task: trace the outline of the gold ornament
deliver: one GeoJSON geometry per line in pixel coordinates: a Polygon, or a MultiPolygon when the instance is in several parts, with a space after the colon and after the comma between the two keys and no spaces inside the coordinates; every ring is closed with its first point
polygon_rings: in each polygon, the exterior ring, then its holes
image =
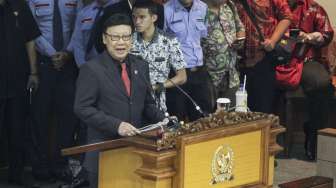
{"type": "Polygon", "coordinates": [[[220,145],[217,149],[214,154],[211,167],[212,179],[209,185],[213,185],[218,183],[222,183],[226,181],[231,181],[234,179],[233,172],[233,159],[234,155],[233,151],[230,147],[225,145],[220,145]]]}

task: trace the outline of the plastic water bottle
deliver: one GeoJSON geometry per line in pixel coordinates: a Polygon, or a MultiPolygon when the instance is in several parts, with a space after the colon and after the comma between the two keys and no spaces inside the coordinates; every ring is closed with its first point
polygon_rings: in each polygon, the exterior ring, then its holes
{"type": "Polygon", "coordinates": [[[243,85],[240,85],[239,89],[237,90],[235,94],[236,98],[236,106],[235,111],[240,112],[247,112],[247,95],[248,97],[246,90],[245,90],[243,85]]]}

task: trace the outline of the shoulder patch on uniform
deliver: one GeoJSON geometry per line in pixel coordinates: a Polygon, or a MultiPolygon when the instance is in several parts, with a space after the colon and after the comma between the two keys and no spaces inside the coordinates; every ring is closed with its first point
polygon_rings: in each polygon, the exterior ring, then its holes
{"type": "Polygon", "coordinates": [[[70,7],[77,7],[77,3],[73,2],[74,3],[65,3],[65,6],[70,7]]]}
{"type": "Polygon", "coordinates": [[[85,18],[81,20],[81,23],[89,22],[93,21],[93,18],[85,18]]]}
{"type": "Polygon", "coordinates": [[[38,4],[33,5],[36,7],[34,8],[46,7],[51,5],[48,3],[40,3],[38,4]]]}
{"type": "Polygon", "coordinates": [[[171,24],[180,23],[178,22],[183,22],[183,20],[181,19],[177,20],[175,20],[171,21],[171,24]]]}

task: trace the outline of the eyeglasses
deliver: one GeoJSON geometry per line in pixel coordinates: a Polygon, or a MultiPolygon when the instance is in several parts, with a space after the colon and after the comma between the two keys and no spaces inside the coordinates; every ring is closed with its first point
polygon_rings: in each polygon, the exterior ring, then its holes
{"type": "Polygon", "coordinates": [[[132,38],[132,34],[126,35],[116,35],[105,33],[106,37],[107,35],[108,37],[111,41],[119,41],[121,39],[124,41],[128,41],[132,38]]]}

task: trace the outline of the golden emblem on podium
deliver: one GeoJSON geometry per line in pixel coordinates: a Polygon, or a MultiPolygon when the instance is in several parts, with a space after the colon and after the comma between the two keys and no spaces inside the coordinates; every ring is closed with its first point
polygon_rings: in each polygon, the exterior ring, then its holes
{"type": "Polygon", "coordinates": [[[212,179],[209,185],[213,185],[218,183],[222,183],[226,181],[230,181],[234,179],[233,172],[233,159],[234,155],[233,151],[231,147],[224,145],[220,145],[216,150],[214,154],[211,167],[212,179]]]}

